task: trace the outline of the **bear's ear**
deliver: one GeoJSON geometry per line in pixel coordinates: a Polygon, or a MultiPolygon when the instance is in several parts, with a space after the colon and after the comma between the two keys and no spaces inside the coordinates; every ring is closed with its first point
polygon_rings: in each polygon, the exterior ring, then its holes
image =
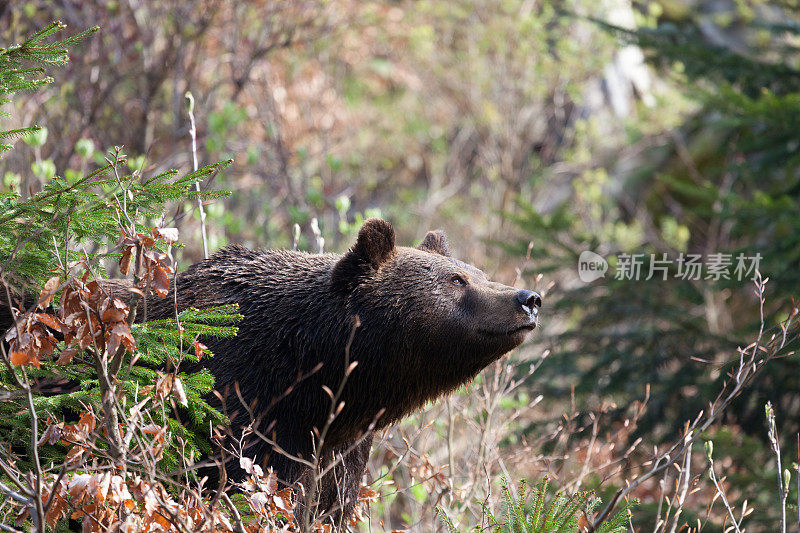
{"type": "Polygon", "coordinates": [[[434,231],[429,231],[423,240],[417,247],[417,249],[449,257],[450,253],[445,234],[440,230],[436,230],[434,231]]]}
{"type": "Polygon", "coordinates": [[[391,224],[383,220],[372,218],[365,221],[360,230],[355,244],[338,262],[335,266],[332,273],[332,283],[337,287],[349,288],[361,277],[377,269],[395,253],[395,233],[391,224]]]}
{"type": "Polygon", "coordinates": [[[376,269],[389,258],[395,252],[395,233],[393,228],[390,223],[376,218],[372,218],[365,221],[360,230],[355,244],[350,251],[361,259],[367,262],[376,269]]]}

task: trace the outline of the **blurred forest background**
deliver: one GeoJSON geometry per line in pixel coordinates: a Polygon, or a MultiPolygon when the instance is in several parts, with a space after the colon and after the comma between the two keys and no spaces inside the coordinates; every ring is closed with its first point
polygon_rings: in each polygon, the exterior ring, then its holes
{"type": "MultiPolygon", "coordinates": [[[[593,488],[606,499],[658,448],[678,439],[681,428],[717,396],[737,349],[753,342],[761,323],[760,303],[750,279],[678,279],[674,263],[666,280],[614,280],[612,274],[620,253],[665,254],[674,261],[681,253],[761,255],[760,272],[769,279],[763,313],[767,327],[788,316],[800,284],[800,8],[793,0],[613,0],[357,1],[89,0],[0,2],[0,43],[12,43],[58,19],[76,32],[98,24],[101,31],[71,51],[71,61],[44,90],[14,99],[7,127],[41,125],[47,131],[21,141],[0,163],[1,189],[26,196],[55,175],[68,177],[95,168],[114,145],[124,145],[130,169],[148,175],[169,168],[192,170],[192,151],[184,93],[194,94],[200,165],[231,158],[234,163],[202,188],[231,190],[231,196],[206,205],[210,250],[235,242],[254,247],[292,247],[295,223],[301,228],[299,248],[318,250],[312,219],[316,219],[327,250],[340,251],[349,246],[364,217],[381,215],[395,224],[401,243],[412,244],[429,229],[444,228],[456,256],[478,266],[498,280],[543,292],[542,324],[528,344],[481,375],[475,384],[388,432],[375,444],[370,472],[381,497],[371,508],[370,527],[428,530],[442,525],[433,510],[440,505],[463,526],[480,520],[480,502],[499,497],[499,478],[536,480],[546,473],[564,489],[593,488]],[[577,278],[578,255],[593,249],[612,263],[607,277],[586,285],[577,278]]],[[[763,405],[773,404],[784,463],[792,472],[788,502],[795,502],[800,424],[800,358],[796,354],[773,360],[702,439],[714,441],[714,462],[732,508],[754,508],[745,521],[748,531],[777,531],[778,477],[763,405]]],[[[698,443],[684,465],[637,487],[633,527],[640,531],[665,530],[672,522],[719,532],[728,516],[706,474],[709,461],[698,443]],[[669,504],[682,510],[659,527],[669,504]],[[688,493],[677,483],[698,476],[688,493]]],[[[197,206],[188,202],[173,213],[185,247],[177,254],[179,270],[203,257],[197,206]]]]}

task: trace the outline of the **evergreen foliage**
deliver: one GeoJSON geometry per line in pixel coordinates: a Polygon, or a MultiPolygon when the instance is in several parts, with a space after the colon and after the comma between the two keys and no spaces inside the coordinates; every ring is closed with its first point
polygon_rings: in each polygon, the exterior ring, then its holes
{"type": "MultiPolygon", "coordinates": [[[[616,219],[629,220],[635,215],[628,206],[645,205],[654,226],[662,229],[661,242],[650,242],[633,251],[622,239],[610,240],[581,218],[570,199],[545,216],[523,201],[518,212],[508,214],[527,237],[517,250],[534,241],[533,255],[540,258],[536,271],[573,270],[582,250],[607,249],[612,269],[620,252],[643,252],[642,279],[648,275],[650,254],[667,253],[673,260],[683,253],[761,256],[759,268],[774,294],[791,295],[800,291],[800,204],[800,174],[796,135],[800,119],[800,72],[790,65],[799,52],[787,34],[796,35],[796,25],[760,23],[761,41],[773,44],[771,60],[755,51],[749,55],[706,42],[696,20],[664,20],[652,27],[632,31],[597,22],[613,33],[642,47],[653,62],[671,71],[678,82],[688,83],[700,108],[672,138],[675,142],[657,143],[621,186],[631,198],[626,205],[617,204],[614,195],[603,196],[601,208],[616,219]],[[669,242],[666,227],[685,228],[689,237],[684,245],[669,242]]],[[[736,348],[759,330],[758,302],[753,297],[750,279],[701,279],[691,283],[677,278],[675,263],[665,279],[648,282],[612,279],[613,269],[602,284],[583,285],[568,291],[557,303],[559,311],[572,313],[570,331],[558,337],[564,349],[558,368],[549,367],[556,375],[582,375],[577,391],[590,394],[599,388],[627,395],[650,383],[657,386],[647,416],[652,424],[669,418],[677,425],[703,405],[694,401],[718,389],[719,382],[709,383],[707,369],[689,358],[714,360],[716,354],[736,348]],[[711,295],[730,290],[740,298],[711,302],[711,295]],[[713,312],[732,319],[728,326],[709,323],[713,312]],[[689,399],[682,394],[686,384],[699,384],[701,389],[689,399]],[[583,371],[581,356],[590,354],[590,367],[583,371]],[[672,371],[667,368],[672,361],[681,361],[672,371]]],[[[756,395],[769,390],[797,390],[791,380],[800,370],[796,354],[774,365],[757,386],[756,395]]],[[[739,401],[737,418],[750,432],[761,434],[760,407],[768,398],[762,397],[739,401]]],[[[797,431],[800,418],[796,402],[788,401],[782,410],[789,435],[797,431]]],[[[790,302],[778,300],[765,310],[768,323],[785,313],[790,302]]],[[[785,6],[789,19],[800,19],[800,11],[785,6]]]]}
{"type": "MultiPolygon", "coordinates": [[[[797,134],[800,123],[800,72],[797,68],[800,9],[783,4],[784,23],[748,19],[746,25],[731,23],[718,31],[727,38],[710,42],[699,16],[671,17],[663,15],[633,31],[594,21],[623,42],[641,46],[649,63],[687,90],[697,107],[682,125],[660,139],[654,137],[635,167],[617,183],[603,182],[593,210],[603,213],[588,221],[581,213],[582,203],[571,198],[544,216],[522,199],[517,212],[508,214],[527,237],[515,247],[518,253],[533,240],[537,271],[575,270],[581,251],[594,249],[609,258],[610,267],[604,280],[568,287],[555,304],[558,314],[570,325],[554,341],[559,356],[544,366],[546,396],[562,397],[573,390],[584,402],[610,396],[620,401],[619,416],[624,417],[630,397],[643,397],[646,385],[650,384],[648,408],[633,436],[657,438],[676,432],[716,395],[729,369],[715,364],[755,337],[762,322],[751,279],[718,279],[681,280],[675,260],[682,254],[701,254],[705,263],[711,253],[733,257],[732,273],[737,255],[760,256],[759,271],[769,280],[764,322],[777,323],[796,305],[789,297],[800,293],[800,177],[797,134]],[[642,253],[640,280],[615,279],[614,270],[622,253],[642,253]],[[666,276],[647,280],[652,258],[664,254],[673,261],[666,276]],[[632,245],[620,233],[598,230],[606,225],[641,233],[644,225],[648,235],[632,245]],[[672,238],[676,229],[685,232],[685,240],[672,238]],[[578,376],[577,384],[563,376],[578,376]]],[[[758,457],[767,456],[762,407],[768,400],[781,405],[776,411],[787,436],[800,432],[800,405],[797,401],[800,355],[792,353],[767,365],[757,381],[732,404],[725,422],[743,430],[749,438],[763,440],[758,457]]],[[[762,495],[770,480],[756,471],[736,480],[762,495]]],[[[752,522],[775,523],[766,511],[751,517],[752,522]]],[[[744,464],[754,456],[752,450],[740,458],[744,464]]]]}
{"type": "Polygon", "coordinates": [[[188,188],[226,166],[231,162],[214,163],[179,178],[174,170],[160,173],[147,179],[142,179],[134,173],[126,176],[118,175],[126,158],[119,150],[109,154],[107,164],[72,182],[58,176],[46,183],[41,191],[22,201],[18,193],[5,193],[0,198],[0,257],[4,258],[3,269],[8,279],[19,288],[33,281],[41,281],[54,266],[56,248],[61,255],[62,267],[88,256],[90,260],[96,259],[100,246],[90,246],[88,251],[80,246],[87,243],[100,244],[112,247],[119,235],[120,226],[128,220],[135,221],[136,230],[145,230],[144,220],[162,218],[167,202],[199,196],[205,199],[216,198],[226,193],[218,191],[193,191],[188,188]]]}
{"type": "MultiPolygon", "coordinates": [[[[0,279],[14,295],[37,294],[48,279],[117,277],[131,239],[176,220],[167,204],[218,196],[192,187],[226,164],[212,165],[191,175],[134,172],[148,154],[164,168],[186,162],[184,120],[175,99],[189,86],[199,96],[198,139],[212,161],[242,153],[226,182],[237,191],[229,201],[208,206],[213,249],[230,240],[280,247],[294,245],[302,249],[324,234],[327,249],[338,249],[350,240],[365,215],[379,208],[410,241],[426,228],[442,227],[487,271],[504,271],[530,255],[519,281],[541,291],[554,280],[534,341],[520,352],[525,360],[543,344],[553,353],[492,418],[474,395],[457,396],[442,435],[454,435],[449,481],[420,484],[409,460],[389,472],[393,488],[372,509],[388,525],[431,526],[431,504],[466,479],[468,484],[499,471],[492,460],[524,446],[554,458],[549,464],[564,481],[591,441],[592,416],[601,411],[597,441],[613,441],[615,454],[642,436],[640,450],[617,476],[599,470],[579,480],[608,497],[655,445],[662,448],[717,395],[737,346],[750,343],[761,324],[750,280],[679,280],[673,264],[665,280],[632,281],[612,279],[619,254],[761,254],[760,271],[769,279],[765,323],[782,319],[800,287],[800,227],[798,7],[786,2],[633,2],[634,30],[607,24],[610,6],[593,2],[410,2],[335,4],[324,2],[231,3],[149,2],[113,7],[91,0],[80,3],[10,3],[3,36],[34,32],[47,19],[82,20],[107,27],[47,92],[44,106],[19,106],[28,124],[46,124],[0,132],[0,157],[21,136],[37,155],[33,166],[25,146],[8,153],[0,183],[0,279]],[[656,71],[648,105],[635,86],[624,114],[611,109],[608,70],[628,43],[639,47],[656,71]],[[582,250],[595,250],[611,261],[605,280],[574,285],[576,262],[582,250]],[[504,423],[498,454],[472,431],[493,419],[504,423]],[[607,436],[627,420],[646,390],[650,401],[618,441],[607,436]],[[498,241],[512,241],[506,256],[485,253],[498,241]],[[563,445],[538,439],[563,426],[563,445]],[[109,153],[94,150],[94,145],[125,144],[109,153]]],[[[159,477],[179,469],[178,449],[206,451],[208,425],[222,420],[201,398],[211,387],[211,376],[174,364],[211,355],[198,344],[205,335],[232,335],[237,310],[187,310],[172,320],[129,325],[136,347],[125,355],[119,376],[119,400],[127,411],[146,398],[154,426],[167,427],[172,437],[159,461],[159,477]],[[175,394],[157,397],[155,390],[177,377],[188,406],[175,394]]],[[[800,360],[796,353],[770,362],[704,437],[715,441],[734,499],[746,499],[757,511],[745,519],[748,530],[775,531],[774,472],[761,409],[771,399],[783,439],[784,463],[795,461],[800,360]]],[[[53,352],[24,367],[0,367],[0,460],[11,459],[32,480],[30,409],[13,376],[30,378],[40,431],[102,411],[102,389],[91,346],[64,365],[56,362],[69,348],[60,336],[53,352]]],[[[51,83],[46,68],[67,62],[67,49],[97,28],[61,40],[55,22],[14,46],[0,49],[0,104],[51,83]]],[[[533,528],[538,486],[515,499],[504,482],[505,512],[481,512],[484,486],[460,506],[463,526],[482,516],[502,532],[533,528]]],[[[722,528],[719,500],[699,489],[671,525],[692,524],[711,500],[707,529],[722,528]]],[[[199,257],[188,216],[181,227],[187,248],[157,237],[148,252],[173,254],[183,266],[199,257]]],[[[39,447],[51,475],[74,448],[54,440],[39,447]]],[[[636,527],[655,528],[658,502],[649,497],[636,514],[636,527]]],[[[440,458],[439,439],[411,441],[411,447],[440,458]]],[[[248,507],[254,493],[235,499],[246,522],[265,510],[248,507]]],[[[549,497],[537,516],[575,504],[549,497]]],[[[665,474],[666,498],[676,503],[672,476],[665,474]]],[[[102,459],[94,463],[97,480],[109,470],[102,459]]],[[[157,434],[144,434],[147,445],[163,446],[157,434]]],[[[793,477],[788,502],[800,501],[793,477]]],[[[108,452],[109,442],[101,435],[96,452],[108,452]]],[[[408,434],[387,434],[390,446],[408,434]]],[[[16,302],[23,313],[36,302],[16,302]]]]}
{"type": "MultiPolygon", "coordinates": [[[[33,317],[62,332],[57,339],[33,322],[26,323],[40,347],[23,368],[15,365],[13,347],[9,363],[0,368],[0,444],[13,455],[2,454],[20,468],[34,468],[27,443],[31,442],[32,421],[24,389],[17,387],[18,382],[32,383],[32,404],[42,425],[61,427],[78,419],[81,412],[103,413],[103,393],[97,369],[102,350],[97,337],[76,349],[70,345],[63,308],[67,290],[85,290],[90,298],[104,298],[101,286],[91,284],[110,268],[126,273],[129,268],[140,283],[140,294],[169,286],[169,280],[157,283],[151,272],[169,273],[168,253],[177,233],[151,227],[163,226],[169,202],[217,198],[227,193],[220,191],[195,191],[195,185],[228,165],[230,161],[212,164],[184,175],[172,170],[145,177],[140,172],[124,173],[126,158],[119,146],[107,154],[104,164],[82,176],[72,172],[70,178],[57,176],[45,182],[39,192],[11,191],[0,195],[0,278],[5,286],[2,297],[4,312],[10,299],[22,321],[27,311],[36,311],[33,317]],[[52,292],[52,307],[23,296],[37,293],[47,278],[46,288],[52,292]],[[143,255],[133,268],[123,266],[123,259],[133,248],[143,255]],[[41,347],[41,343],[54,345],[50,351],[41,347]]],[[[164,473],[178,469],[187,456],[199,458],[200,453],[212,451],[208,439],[208,429],[226,420],[202,398],[213,390],[213,378],[207,370],[179,372],[181,362],[191,363],[212,355],[200,342],[205,338],[235,336],[235,322],[240,318],[235,305],[202,310],[189,309],[177,314],[176,319],[129,325],[132,341],[112,379],[117,381],[117,400],[122,406],[143,408],[171,394],[178,394],[172,409],[148,409],[144,423],[167,428],[172,440],[159,456],[159,467],[164,473]],[[181,403],[186,411],[175,408],[181,403]]],[[[65,25],[55,22],[18,45],[0,51],[0,89],[7,100],[16,92],[36,89],[53,80],[44,75],[44,67],[68,62],[67,48],[92,34],[97,27],[67,38],[47,43],[65,25]]],[[[73,449],[54,438],[40,442],[40,457],[44,468],[58,470],[73,449]]],[[[37,127],[8,130],[1,137],[8,139],[37,131],[37,127]]],[[[132,291],[130,302],[119,301],[113,305],[122,310],[135,308],[139,296],[132,291]]],[[[108,444],[98,441],[101,450],[108,444]]]]}
{"type": "MultiPolygon", "coordinates": [[[[52,78],[45,75],[44,66],[57,66],[65,64],[69,61],[67,47],[78,43],[97,31],[97,26],[67,38],[48,43],[44,41],[66,27],[62,22],[54,22],[32,35],[20,44],[0,49],[0,106],[9,102],[14,93],[24,91],[31,91],[53,82],[52,78]]],[[[0,156],[11,148],[9,142],[21,136],[41,130],[37,125],[29,127],[0,131],[0,156]]],[[[9,116],[4,111],[0,116],[9,116]]]]}
{"type": "MultiPolygon", "coordinates": [[[[506,479],[501,480],[504,508],[503,516],[499,518],[489,509],[484,507],[485,517],[489,524],[490,531],[494,533],[573,533],[581,531],[589,524],[588,519],[601,503],[591,491],[582,491],[570,496],[558,491],[553,495],[548,492],[550,486],[549,477],[545,476],[528,494],[528,484],[523,480],[520,484],[515,497],[506,479]]],[[[627,503],[610,519],[602,523],[595,531],[599,533],[626,533],[632,506],[637,503],[633,501],[627,503]]],[[[451,533],[456,533],[460,531],[452,520],[439,508],[439,513],[451,533]]],[[[473,531],[478,532],[487,530],[480,526],[476,526],[473,531]]]]}

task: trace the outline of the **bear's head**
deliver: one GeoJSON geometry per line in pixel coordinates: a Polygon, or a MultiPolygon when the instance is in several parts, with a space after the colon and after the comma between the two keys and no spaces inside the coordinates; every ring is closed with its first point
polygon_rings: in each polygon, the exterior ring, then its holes
{"type": "Polygon", "coordinates": [[[365,222],[353,247],[338,261],[332,272],[331,282],[336,292],[346,299],[349,313],[359,316],[363,327],[354,336],[354,349],[358,344],[365,351],[378,351],[381,359],[404,387],[421,386],[416,403],[422,402],[452,389],[474,377],[481,369],[523,342],[527,334],[535,328],[542,298],[534,292],[515,288],[491,281],[477,268],[451,257],[444,234],[440,231],[430,231],[416,248],[395,246],[395,233],[389,222],[371,218],[365,222]]]}

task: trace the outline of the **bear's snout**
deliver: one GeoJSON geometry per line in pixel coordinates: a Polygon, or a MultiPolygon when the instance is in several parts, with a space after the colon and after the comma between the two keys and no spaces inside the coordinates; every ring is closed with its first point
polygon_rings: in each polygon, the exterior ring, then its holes
{"type": "Polygon", "coordinates": [[[527,314],[532,317],[538,315],[538,310],[542,304],[541,296],[536,292],[528,290],[521,290],[516,293],[515,299],[522,309],[527,314]]]}

